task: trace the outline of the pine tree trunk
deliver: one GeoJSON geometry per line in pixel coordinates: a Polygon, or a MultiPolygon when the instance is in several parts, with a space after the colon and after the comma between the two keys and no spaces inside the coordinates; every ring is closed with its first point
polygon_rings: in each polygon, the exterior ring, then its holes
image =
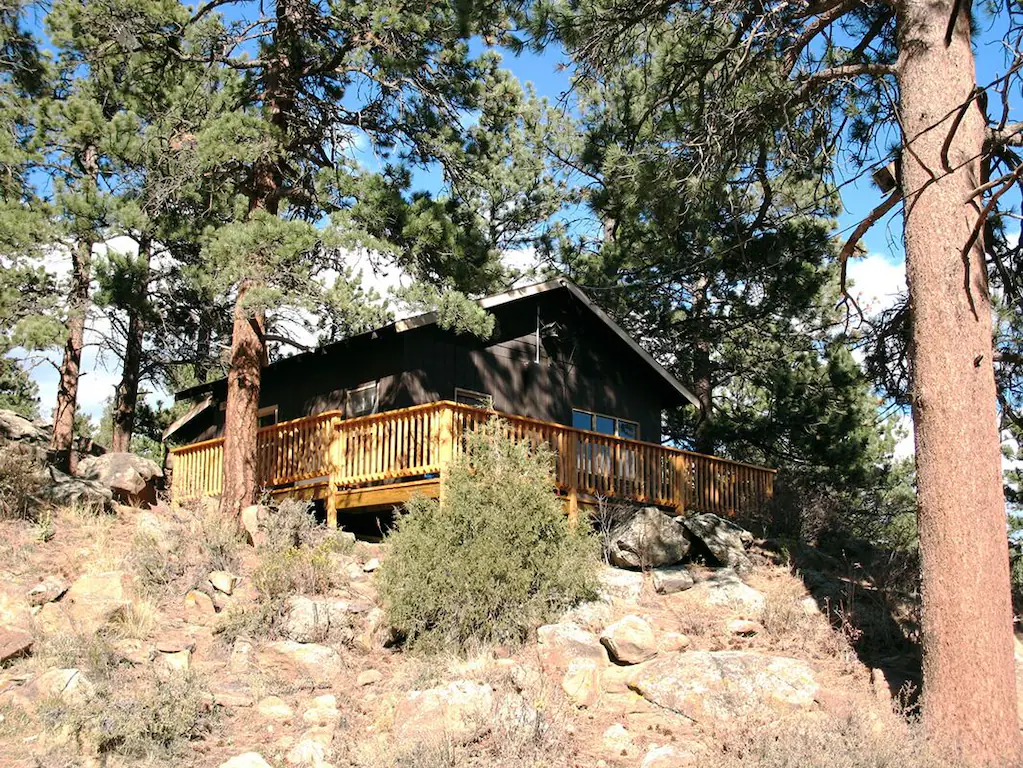
{"type": "MultiPolygon", "coordinates": [[[[67,327],[68,333],[61,365],[50,447],[54,465],[62,471],[73,474],[76,467],[77,457],[74,450],[74,430],[86,318],[88,310],[93,240],[80,238],[72,251],[71,285],[69,290],[67,327]]],[[[97,151],[94,146],[86,146],[83,153],[83,169],[87,184],[94,184],[98,170],[97,151]]]]}
{"type": "Polygon", "coordinates": [[[699,402],[700,411],[695,429],[694,442],[694,448],[696,452],[710,455],[714,453],[715,447],[712,429],[713,390],[712,365],[709,343],[702,339],[698,339],[693,345],[693,368],[692,391],[699,402]]]}
{"type": "MultiPolygon", "coordinates": [[[[244,305],[244,296],[260,283],[255,277],[241,283],[235,304],[224,433],[224,479],[220,510],[239,519],[242,508],[256,502],[258,497],[257,448],[258,414],[262,367],[266,361],[262,316],[250,312],[244,305]]],[[[292,79],[294,72],[300,70],[296,8],[287,0],[278,0],[276,4],[276,28],[274,34],[274,52],[269,56],[265,77],[265,113],[281,138],[287,135],[290,116],[294,107],[295,84],[292,79]]],[[[249,212],[264,211],[273,215],[278,213],[282,184],[281,166],[270,156],[258,162],[253,169],[252,188],[249,198],[249,212]]]]}
{"type": "Polygon", "coordinates": [[[941,150],[962,104],[971,99],[975,83],[975,68],[970,43],[968,4],[962,4],[951,45],[945,46],[944,34],[956,0],[902,0],[898,7],[900,112],[903,127],[902,184],[906,196],[905,241],[911,316],[912,411],[914,420],[918,479],[918,514],[922,568],[924,667],[923,713],[932,735],[957,746],[967,758],[980,764],[1010,765],[1018,755],[1018,735],[1006,525],[992,357],[992,326],[982,238],[965,251],[980,212],[972,191],[981,184],[985,119],[975,101],[966,109],[944,161],[941,150]]]}
{"type": "Polygon", "coordinates": [[[253,283],[242,283],[235,305],[231,357],[229,371],[224,436],[223,489],[220,506],[222,513],[240,518],[241,509],[258,501],[258,483],[256,442],[258,427],[258,414],[262,367],[264,363],[264,346],[259,319],[252,316],[244,305],[245,294],[251,289],[253,283]]]}
{"type": "Polygon", "coordinates": [[[143,343],[145,328],[143,316],[143,308],[148,287],[150,248],[150,240],[144,236],[139,243],[139,258],[145,268],[138,288],[140,293],[130,305],[128,311],[128,325],[121,379],[115,390],[111,446],[112,452],[129,452],[134,428],[141,370],[143,343]]]}

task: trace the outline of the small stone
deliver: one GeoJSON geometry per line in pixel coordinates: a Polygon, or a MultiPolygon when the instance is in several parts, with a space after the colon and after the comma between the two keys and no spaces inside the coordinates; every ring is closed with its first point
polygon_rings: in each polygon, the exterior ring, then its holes
{"type": "Polygon", "coordinates": [[[52,602],[57,600],[66,593],[70,586],[68,582],[56,576],[51,575],[47,577],[34,586],[28,591],[27,596],[28,601],[31,606],[40,606],[46,603],[52,602]]]}
{"type": "Polygon", "coordinates": [[[360,673],[357,678],[357,684],[362,687],[375,684],[382,680],[383,676],[382,673],[374,669],[370,669],[360,673]]]}
{"type": "Polygon", "coordinates": [[[276,696],[269,696],[260,700],[257,704],[257,710],[260,715],[268,719],[279,720],[291,720],[294,716],[294,710],[284,701],[276,696]]]}
{"type": "Polygon", "coordinates": [[[607,627],[602,635],[600,640],[614,660],[623,664],[637,664],[652,658],[657,654],[656,638],[650,624],[638,616],[630,615],[607,627]]]}
{"type": "Polygon", "coordinates": [[[215,615],[216,611],[214,604],[209,595],[204,592],[197,590],[190,590],[185,597],[185,612],[195,617],[206,618],[215,615]]]}
{"type": "Polygon", "coordinates": [[[327,695],[318,697],[313,700],[310,707],[303,714],[303,721],[311,725],[336,725],[340,717],[340,713],[337,707],[337,701],[335,695],[327,695]]]}
{"type": "Polygon", "coordinates": [[[334,734],[334,727],[316,726],[307,730],[287,754],[284,760],[291,766],[311,766],[315,768],[326,768],[329,764],[325,762],[326,753],[333,740],[334,734]]]}
{"type": "Polygon", "coordinates": [[[0,663],[5,663],[11,660],[31,653],[34,642],[32,634],[24,630],[11,627],[0,627],[0,663]]]}
{"type": "Polygon", "coordinates": [[[610,752],[617,755],[625,755],[632,747],[632,737],[627,728],[622,723],[616,723],[605,729],[602,740],[604,747],[610,752]]]}
{"type": "Polygon", "coordinates": [[[175,672],[186,672],[190,667],[190,662],[191,652],[187,649],[169,653],[160,653],[160,662],[168,669],[175,672]]]}
{"type": "Polygon", "coordinates": [[[734,635],[745,636],[753,636],[761,633],[765,630],[762,625],[755,621],[743,619],[734,619],[727,622],[727,628],[728,632],[734,635]]]}
{"type": "Polygon", "coordinates": [[[585,658],[578,658],[571,661],[562,680],[562,689],[577,708],[585,708],[592,709],[598,702],[600,697],[601,683],[600,675],[601,665],[596,660],[585,658]]]}
{"type": "Polygon", "coordinates": [[[211,585],[217,590],[228,595],[232,594],[234,588],[239,580],[239,577],[226,571],[220,570],[210,572],[208,579],[211,585]]]}
{"type": "Polygon", "coordinates": [[[229,661],[229,668],[232,673],[242,673],[247,671],[250,667],[253,648],[251,643],[247,641],[238,639],[233,646],[229,661]]]}
{"type": "Polygon", "coordinates": [[[659,644],[661,650],[668,652],[678,652],[683,650],[691,644],[690,638],[684,634],[677,632],[669,632],[661,634],[659,644]]]}
{"type": "Polygon", "coordinates": [[[219,768],[273,768],[264,759],[261,755],[255,752],[249,752],[236,756],[221,764],[219,768]]]}
{"type": "Polygon", "coordinates": [[[375,571],[379,568],[381,564],[378,558],[375,557],[368,560],[363,566],[363,571],[367,573],[371,573],[375,571]]]}

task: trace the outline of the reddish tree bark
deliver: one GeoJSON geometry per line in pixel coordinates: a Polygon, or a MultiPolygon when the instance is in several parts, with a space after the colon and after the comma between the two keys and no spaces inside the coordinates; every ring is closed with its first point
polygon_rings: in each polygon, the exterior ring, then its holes
{"type": "Polygon", "coordinates": [[[221,512],[240,518],[241,509],[258,501],[258,483],[256,441],[258,426],[258,414],[262,367],[264,363],[264,345],[260,320],[249,312],[244,305],[244,300],[253,283],[242,283],[235,305],[231,356],[228,378],[224,436],[223,490],[221,500],[221,512]]]}
{"type": "MultiPolygon", "coordinates": [[[[77,458],[74,449],[74,428],[86,318],[89,304],[89,290],[91,278],[92,238],[79,238],[72,251],[71,285],[69,289],[67,327],[68,333],[61,365],[50,447],[55,466],[70,474],[75,471],[77,458]]],[[[82,155],[82,165],[86,183],[94,183],[98,170],[97,149],[93,146],[86,146],[82,155]]]]}
{"type": "Polygon", "coordinates": [[[139,258],[145,268],[138,288],[140,293],[128,308],[128,326],[126,338],[121,380],[115,389],[111,446],[113,452],[129,452],[134,429],[141,371],[145,323],[143,315],[143,306],[148,285],[150,241],[144,237],[139,242],[139,258]]]}
{"type": "Polygon", "coordinates": [[[960,7],[957,0],[903,0],[898,4],[900,113],[903,127],[902,184],[906,199],[905,242],[911,315],[912,410],[914,419],[918,481],[918,513],[922,567],[924,671],[923,714],[934,737],[957,746],[966,758],[981,764],[1011,765],[1019,756],[1006,522],[992,357],[992,326],[982,238],[970,241],[981,212],[972,192],[983,182],[981,162],[986,120],[973,96],[976,80],[970,40],[968,4],[962,4],[950,45],[945,42],[946,25],[960,7]],[[945,157],[942,149],[950,132],[955,132],[945,157]]]}

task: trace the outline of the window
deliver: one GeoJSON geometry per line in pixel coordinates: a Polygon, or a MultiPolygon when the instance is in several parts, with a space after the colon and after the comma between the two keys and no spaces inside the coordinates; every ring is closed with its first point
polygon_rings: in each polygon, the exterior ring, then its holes
{"type": "Polygon", "coordinates": [[[639,423],[632,421],[608,416],[578,409],[573,409],[572,424],[574,428],[635,440],[639,440],[639,423]]]}
{"type": "Polygon", "coordinates": [[[377,382],[372,382],[347,391],[346,406],[346,415],[350,418],[372,414],[377,412],[378,405],[377,388],[377,382]]]}
{"type": "Polygon", "coordinates": [[[489,409],[493,409],[493,398],[488,394],[456,387],[455,392],[455,401],[460,404],[467,405],[478,408],[489,409]]]}
{"type": "Polygon", "coordinates": [[[278,423],[278,405],[273,405],[261,408],[257,411],[257,419],[258,427],[261,428],[274,425],[278,423]]]}

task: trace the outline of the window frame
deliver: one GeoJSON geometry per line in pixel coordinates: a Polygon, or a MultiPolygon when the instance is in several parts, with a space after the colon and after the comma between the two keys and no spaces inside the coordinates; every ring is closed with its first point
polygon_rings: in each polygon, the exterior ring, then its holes
{"type": "Polygon", "coordinates": [[[345,397],[345,418],[357,418],[372,415],[379,412],[379,381],[371,381],[346,390],[345,397]],[[369,410],[363,413],[353,414],[352,407],[352,395],[372,389],[372,404],[369,410]]]}
{"type": "Polygon", "coordinates": [[[257,409],[257,424],[259,429],[275,426],[279,423],[279,405],[276,404],[257,409]],[[261,423],[264,418],[273,415],[273,421],[265,424],[261,423]]]}
{"type": "Polygon", "coordinates": [[[478,408],[485,410],[495,410],[494,405],[494,399],[491,394],[466,388],[456,386],[454,389],[454,399],[457,404],[478,408]],[[486,400],[488,404],[484,406],[469,402],[463,402],[458,398],[465,396],[480,398],[486,400]]]}
{"type": "Polygon", "coordinates": [[[640,423],[636,420],[613,416],[609,414],[589,410],[581,408],[572,407],[572,426],[576,429],[584,429],[575,425],[575,413],[585,414],[590,417],[590,428],[583,430],[598,434],[617,437],[623,439],[639,441],[641,433],[640,423]],[[605,418],[612,421],[614,425],[614,431],[613,435],[595,430],[596,420],[599,417],[605,418]],[[634,426],[636,436],[631,438],[624,437],[620,434],[622,422],[634,426]]]}

